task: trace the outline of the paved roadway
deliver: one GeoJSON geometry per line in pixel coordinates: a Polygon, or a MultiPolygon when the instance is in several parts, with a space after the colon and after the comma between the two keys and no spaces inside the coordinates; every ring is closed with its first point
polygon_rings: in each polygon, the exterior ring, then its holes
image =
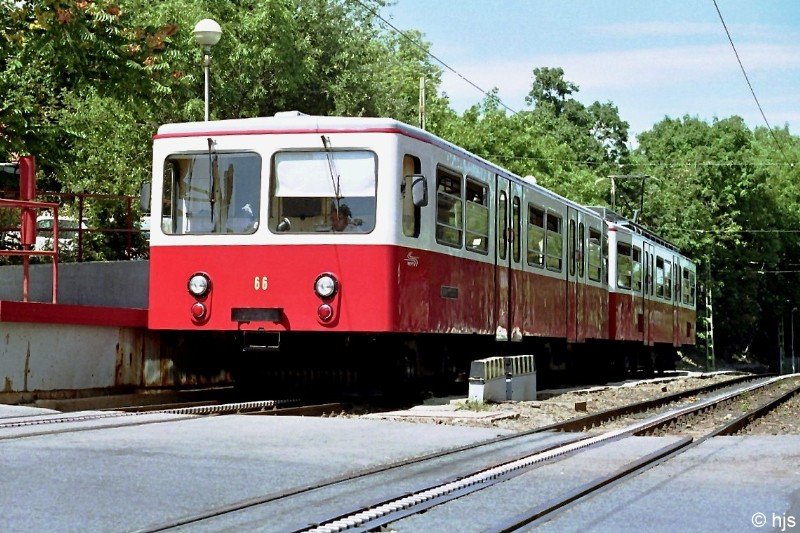
{"type": "MultiPolygon", "coordinates": [[[[247,498],[256,497],[364,468],[496,436],[501,430],[358,419],[237,416],[203,418],[147,415],[105,422],[102,429],[56,434],[34,434],[41,429],[19,428],[16,433],[0,430],[0,531],[127,531],[146,527],[247,498]],[[128,425],[136,420],[148,420],[147,425],[128,425]]],[[[568,509],[536,527],[549,531],[800,531],[800,436],[776,437],[720,437],[568,509]],[[763,518],[767,523],[758,529],[752,525],[763,518]]],[[[482,531],[517,513],[674,440],[653,437],[623,440],[531,471],[499,485],[393,524],[398,531],[482,531]]],[[[286,530],[286,517],[253,510],[186,530],[286,530]]],[[[41,415],[47,412],[0,406],[0,423],[29,413],[41,415]]],[[[564,439],[560,434],[539,439],[564,439]]],[[[375,498],[374,488],[364,498],[375,498]]]]}

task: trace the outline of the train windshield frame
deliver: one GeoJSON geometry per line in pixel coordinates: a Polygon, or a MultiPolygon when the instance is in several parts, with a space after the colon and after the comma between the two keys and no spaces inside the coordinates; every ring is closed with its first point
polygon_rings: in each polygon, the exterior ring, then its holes
{"type": "Polygon", "coordinates": [[[309,234],[332,233],[367,234],[375,229],[377,201],[377,155],[370,150],[331,150],[326,148],[318,150],[279,151],[274,154],[272,164],[272,178],[270,187],[268,228],[271,232],[279,234],[309,234]]]}
{"type": "Polygon", "coordinates": [[[231,152],[218,152],[211,150],[207,152],[174,153],[167,156],[164,162],[161,226],[163,232],[168,235],[211,234],[252,234],[258,230],[260,215],[261,179],[262,159],[258,153],[249,151],[231,152]]]}

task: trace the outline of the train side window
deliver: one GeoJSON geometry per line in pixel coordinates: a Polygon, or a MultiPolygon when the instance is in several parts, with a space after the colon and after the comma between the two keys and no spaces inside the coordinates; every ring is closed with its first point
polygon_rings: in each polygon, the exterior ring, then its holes
{"type": "Polygon", "coordinates": [[[656,268],[655,272],[656,276],[656,297],[664,298],[665,294],[664,290],[665,274],[664,258],[657,256],[656,261],[656,268]]]}
{"type": "Polygon", "coordinates": [[[601,235],[599,231],[590,227],[589,230],[588,255],[588,279],[595,281],[601,281],[602,275],[602,260],[601,235]]]}
{"type": "Polygon", "coordinates": [[[506,230],[507,216],[507,195],[505,191],[500,191],[498,203],[497,230],[498,244],[498,256],[500,260],[505,260],[507,256],[508,242],[508,235],[506,230]]]}
{"type": "Polygon", "coordinates": [[[689,271],[687,268],[683,268],[683,272],[682,279],[683,277],[682,290],[682,303],[689,305],[689,285],[690,287],[689,278],[689,271]]]}
{"type": "Polygon", "coordinates": [[[436,239],[439,243],[458,248],[462,247],[463,221],[463,209],[461,193],[461,176],[441,168],[437,168],[437,208],[436,239]]]}
{"type": "Polygon", "coordinates": [[[178,190],[173,190],[173,183],[176,184],[176,189],[180,189],[182,183],[177,178],[181,172],[177,161],[172,161],[165,165],[164,169],[161,228],[164,233],[169,234],[175,233],[175,226],[176,218],[173,213],[173,206],[177,204],[177,200],[180,196],[178,190]]]}
{"type": "Polygon", "coordinates": [[[585,227],[583,223],[580,223],[578,227],[578,255],[577,259],[578,263],[578,276],[582,278],[585,274],[585,227]]]}
{"type": "Polygon", "coordinates": [[[671,262],[664,260],[664,297],[668,300],[672,301],[672,271],[671,262]]]}
{"type": "Polygon", "coordinates": [[[401,187],[402,205],[402,226],[403,234],[408,237],[418,238],[420,234],[421,207],[414,205],[412,191],[412,183],[414,176],[421,174],[421,166],[420,159],[411,155],[405,155],[403,159],[403,179],[401,187]]]}
{"type": "Polygon", "coordinates": [[[521,205],[519,196],[515,196],[513,199],[512,208],[512,254],[514,262],[519,262],[521,257],[520,227],[521,223],[521,205]]]}
{"type": "Polygon", "coordinates": [[[528,204],[527,250],[527,263],[532,266],[543,268],[545,263],[545,251],[544,247],[545,243],[545,213],[544,209],[528,204]]]}
{"type": "Polygon", "coordinates": [[[484,254],[488,253],[490,220],[489,213],[489,190],[487,185],[479,182],[471,178],[467,178],[466,183],[465,223],[466,235],[466,247],[468,250],[484,254]]]}
{"type": "Polygon", "coordinates": [[[652,297],[654,295],[655,279],[655,260],[656,256],[651,253],[650,255],[649,262],[650,274],[651,272],[649,283],[649,293],[652,297]]]}
{"type": "Polygon", "coordinates": [[[569,271],[569,276],[575,276],[576,270],[576,257],[577,253],[576,242],[576,228],[575,221],[571,219],[568,226],[568,249],[569,271]]]}
{"type": "Polygon", "coordinates": [[[546,250],[547,256],[546,263],[548,269],[559,272],[562,270],[563,252],[562,218],[552,213],[547,213],[546,222],[547,231],[546,234],[546,250]]]}
{"type": "Polygon", "coordinates": [[[683,303],[687,305],[694,306],[695,304],[695,273],[685,268],[684,267],[683,272],[682,295],[683,303]]]}
{"type": "Polygon", "coordinates": [[[642,276],[641,253],[641,248],[633,246],[632,253],[631,272],[632,276],[631,281],[633,290],[638,292],[642,290],[642,276]]]}
{"type": "Polygon", "coordinates": [[[631,289],[632,270],[631,247],[628,243],[617,243],[617,288],[627,289],[631,289]]]}

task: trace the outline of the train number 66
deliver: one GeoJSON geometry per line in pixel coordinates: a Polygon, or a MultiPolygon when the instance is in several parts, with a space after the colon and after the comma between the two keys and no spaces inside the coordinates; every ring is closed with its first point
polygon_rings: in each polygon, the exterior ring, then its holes
{"type": "Polygon", "coordinates": [[[259,290],[267,290],[268,286],[268,280],[267,276],[258,277],[260,276],[254,276],[254,290],[258,291],[259,290]]]}

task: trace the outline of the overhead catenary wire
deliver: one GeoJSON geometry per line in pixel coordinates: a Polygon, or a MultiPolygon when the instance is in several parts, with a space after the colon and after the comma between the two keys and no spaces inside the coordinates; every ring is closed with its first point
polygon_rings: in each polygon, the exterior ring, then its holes
{"type": "Polygon", "coordinates": [[[495,101],[501,106],[515,115],[519,112],[505,104],[497,95],[488,92],[466,77],[431,52],[419,42],[398,28],[379,14],[379,12],[363,2],[362,0],[349,0],[357,3],[393,30],[399,35],[414,46],[439,63],[448,70],[453,73],[474,88],[489,98],[495,101]]]}
{"type": "Polygon", "coordinates": [[[724,19],[716,0],[712,0],[718,15],[729,41],[741,70],[755,102],[768,129],[774,141],[785,160],[788,160],[781,143],[775,134],[757,97],[742,61],[735,46],[730,32],[724,19]]]}
{"type": "MultiPolygon", "coordinates": [[[[677,162],[673,163],[665,162],[639,162],[630,165],[635,168],[655,168],[671,167],[675,168],[686,167],[728,167],[741,166],[764,167],[795,167],[794,163],[783,161],[765,161],[761,162],[747,161],[738,162],[724,161],[699,161],[697,162],[677,162]]],[[[517,156],[497,154],[476,154],[485,159],[489,160],[494,159],[528,161],[539,161],[557,163],[572,164],[589,166],[608,165],[608,164],[617,165],[619,163],[603,160],[584,160],[546,157],[524,156],[517,156]]]]}

